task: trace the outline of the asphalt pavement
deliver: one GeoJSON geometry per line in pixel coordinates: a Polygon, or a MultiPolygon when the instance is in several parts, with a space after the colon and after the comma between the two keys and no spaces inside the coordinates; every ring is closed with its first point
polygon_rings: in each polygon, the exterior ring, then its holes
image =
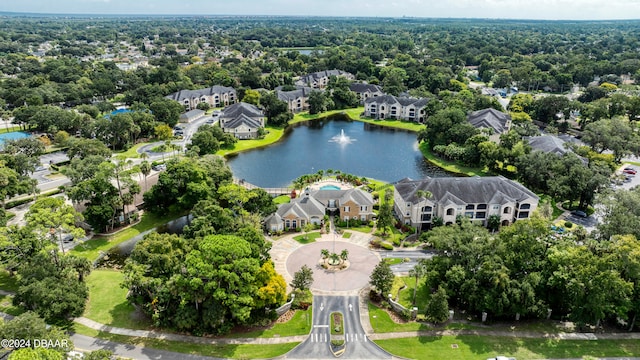
{"type": "Polygon", "coordinates": [[[282,357],[289,359],[327,359],[335,357],[330,349],[331,345],[330,313],[338,312],[343,314],[344,328],[345,352],[339,357],[345,359],[392,359],[391,355],[379,347],[368,338],[360,322],[359,301],[359,296],[314,296],[313,302],[312,329],[308,339],[282,357]]]}

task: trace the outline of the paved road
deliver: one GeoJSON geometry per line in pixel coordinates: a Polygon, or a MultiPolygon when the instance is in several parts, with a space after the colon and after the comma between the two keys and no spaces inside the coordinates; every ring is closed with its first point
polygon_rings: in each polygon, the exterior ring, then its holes
{"type": "Polygon", "coordinates": [[[76,350],[89,351],[104,349],[112,351],[116,356],[141,360],[214,360],[219,358],[185,354],[149,348],[127,344],[123,344],[101,339],[92,338],[87,336],[74,334],[70,337],[74,344],[76,350]]]}
{"type": "Polygon", "coordinates": [[[392,359],[391,355],[380,348],[374,343],[368,339],[360,322],[359,296],[314,296],[313,303],[313,325],[311,334],[304,342],[285,355],[285,359],[328,359],[333,357],[330,347],[330,313],[339,312],[343,314],[344,322],[344,336],[347,348],[341,358],[346,359],[392,359]]]}
{"type": "MultiPolygon", "coordinates": [[[[180,148],[184,150],[192,137],[198,129],[202,125],[212,118],[211,116],[206,116],[199,119],[195,120],[190,123],[182,123],[178,124],[183,130],[184,134],[183,138],[178,140],[172,140],[172,144],[180,146],[180,148]]],[[[138,148],[138,153],[147,153],[150,159],[156,160],[163,157],[166,157],[171,154],[171,152],[161,153],[153,152],[150,150],[165,143],[164,141],[160,141],[142,146],[139,150],[138,148]]],[[[214,118],[215,122],[213,124],[217,123],[217,117],[214,118]]]]}
{"type": "Polygon", "coordinates": [[[391,266],[391,270],[396,274],[406,274],[417,265],[420,259],[429,259],[436,255],[431,252],[424,250],[398,250],[396,251],[380,251],[379,253],[382,258],[400,258],[404,259],[406,258],[410,259],[410,261],[397,264],[391,266]]]}

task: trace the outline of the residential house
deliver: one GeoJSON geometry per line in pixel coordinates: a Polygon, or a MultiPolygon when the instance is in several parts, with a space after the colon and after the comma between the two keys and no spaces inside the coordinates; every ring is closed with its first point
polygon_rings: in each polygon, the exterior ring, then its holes
{"type": "Polygon", "coordinates": [[[510,115],[504,113],[492,108],[485,109],[473,112],[468,115],[467,120],[475,127],[479,129],[488,129],[491,133],[489,139],[494,142],[498,143],[500,139],[500,135],[507,133],[510,129],[512,123],[510,115]]]}
{"type": "Polygon", "coordinates": [[[317,225],[321,225],[325,214],[332,215],[336,215],[344,221],[350,220],[369,221],[373,219],[374,214],[373,210],[374,200],[370,194],[360,189],[336,190],[312,190],[306,189],[300,197],[292,199],[290,203],[282,204],[275,213],[269,216],[265,220],[265,225],[269,231],[282,231],[294,228],[301,228],[310,223],[317,225]]]}
{"type": "Polygon", "coordinates": [[[179,122],[184,123],[190,123],[190,122],[201,118],[205,115],[205,111],[197,109],[195,109],[186,112],[180,115],[179,120],[179,122]]]}
{"type": "MultiPolygon", "coordinates": [[[[547,153],[552,153],[558,156],[562,156],[568,153],[575,153],[571,147],[567,144],[572,143],[581,146],[585,145],[583,142],[569,135],[550,135],[545,135],[524,138],[532,149],[532,151],[541,151],[547,153]]],[[[576,154],[586,166],[588,164],[589,160],[576,154]]]]}
{"type": "Polygon", "coordinates": [[[382,89],[379,85],[363,83],[355,83],[355,82],[350,85],[350,90],[355,93],[360,101],[360,104],[364,104],[366,99],[384,95],[382,89]]]}
{"type": "Polygon", "coordinates": [[[276,88],[276,94],[279,99],[286,102],[288,106],[289,111],[295,113],[309,109],[309,104],[308,102],[309,96],[314,89],[306,86],[302,86],[298,85],[295,90],[287,91],[283,91],[282,87],[276,88]]]}
{"type": "Polygon", "coordinates": [[[436,216],[442,220],[444,224],[453,224],[458,216],[465,216],[486,226],[490,217],[494,215],[499,216],[500,223],[504,226],[511,224],[517,220],[528,219],[537,207],[539,199],[537,195],[518,183],[501,176],[495,177],[455,177],[427,178],[420,180],[403,179],[394,185],[394,211],[396,216],[402,223],[425,229],[430,228],[436,216]]]}
{"type": "Polygon", "coordinates": [[[352,74],[341,70],[337,70],[329,70],[321,71],[305,75],[300,77],[295,83],[295,85],[303,86],[307,86],[316,89],[321,89],[327,86],[329,82],[330,76],[339,76],[347,78],[349,80],[354,80],[355,76],[352,74]]]}
{"type": "Polygon", "coordinates": [[[235,137],[239,139],[253,139],[257,138],[259,129],[264,128],[264,114],[259,108],[252,104],[241,102],[229,106],[224,109],[219,116],[219,123],[224,132],[234,134],[235,137]]]}
{"type": "Polygon", "coordinates": [[[397,119],[424,123],[426,119],[426,106],[429,100],[425,98],[420,98],[398,97],[390,95],[382,95],[375,97],[369,98],[364,101],[365,109],[364,116],[376,119],[397,119]]]}
{"type": "Polygon", "coordinates": [[[166,98],[177,101],[183,105],[187,111],[195,109],[199,103],[206,103],[213,107],[221,107],[236,103],[237,99],[236,90],[230,87],[218,86],[217,85],[208,88],[193,90],[183,90],[170,94],[166,98]]]}

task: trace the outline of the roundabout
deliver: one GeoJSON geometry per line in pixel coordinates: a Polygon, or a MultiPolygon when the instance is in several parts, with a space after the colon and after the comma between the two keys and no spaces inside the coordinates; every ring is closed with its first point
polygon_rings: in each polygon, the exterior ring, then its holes
{"type": "Polygon", "coordinates": [[[311,286],[312,292],[320,291],[324,293],[345,292],[357,291],[368,285],[370,275],[374,268],[380,260],[376,253],[368,249],[353,243],[339,240],[333,240],[333,235],[322,235],[323,240],[303,246],[290,253],[286,260],[286,269],[288,274],[292,275],[304,265],[306,265],[313,270],[313,282],[311,286]],[[339,254],[343,250],[348,250],[348,267],[337,271],[330,269],[326,269],[321,266],[319,261],[323,248],[339,254]]]}

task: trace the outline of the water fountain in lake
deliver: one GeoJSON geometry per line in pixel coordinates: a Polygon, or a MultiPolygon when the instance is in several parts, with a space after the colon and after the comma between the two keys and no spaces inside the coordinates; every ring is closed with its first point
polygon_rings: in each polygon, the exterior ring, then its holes
{"type": "Polygon", "coordinates": [[[342,129],[341,128],[341,133],[338,135],[333,136],[329,141],[332,142],[334,142],[342,144],[347,144],[351,143],[356,140],[344,134],[344,130],[342,129]]]}

